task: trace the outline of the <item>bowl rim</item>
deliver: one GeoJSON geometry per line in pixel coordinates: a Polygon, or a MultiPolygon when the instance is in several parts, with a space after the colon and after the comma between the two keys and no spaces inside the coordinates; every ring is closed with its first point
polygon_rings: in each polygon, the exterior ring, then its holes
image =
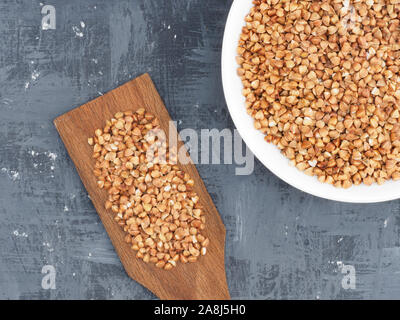
{"type": "Polygon", "coordinates": [[[253,119],[246,113],[244,104],[245,100],[241,91],[242,86],[241,81],[236,72],[238,66],[235,60],[236,56],[236,49],[242,27],[244,26],[244,20],[245,16],[253,5],[252,0],[234,0],[231,6],[225,25],[222,47],[221,62],[221,71],[223,91],[228,109],[235,126],[243,140],[259,161],[269,170],[278,177],[290,185],[302,191],[321,198],[337,201],[351,203],[375,203],[393,200],[400,198],[400,188],[394,184],[400,184],[400,181],[386,181],[383,185],[379,186],[376,184],[369,186],[362,185],[349,187],[349,189],[337,188],[331,185],[319,182],[316,177],[310,177],[299,170],[290,166],[287,158],[282,155],[276,146],[272,146],[275,150],[274,152],[271,148],[272,144],[269,144],[264,141],[264,135],[259,131],[255,129],[253,125],[249,127],[248,122],[250,119],[253,124],[253,119]],[[286,166],[273,164],[270,158],[273,157],[276,162],[277,155],[273,153],[279,153],[284,163],[286,158],[286,166]],[[260,137],[265,145],[260,149],[260,137]],[[300,172],[303,177],[295,174],[293,170],[300,172]],[[238,80],[240,83],[240,91],[238,85],[238,80]],[[237,22],[240,16],[240,23],[237,22]],[[290,171],[289,175],[286,171],[290,171]]]}

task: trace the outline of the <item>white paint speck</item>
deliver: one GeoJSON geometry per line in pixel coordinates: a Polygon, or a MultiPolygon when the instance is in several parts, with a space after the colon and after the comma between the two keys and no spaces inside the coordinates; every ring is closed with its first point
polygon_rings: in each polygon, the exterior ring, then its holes
{"type": "Polygon", "coordinates": [[[53,252],[54,250],[49,242],[43,242],[42,245],[47,248],[47,249],[49,252],[53,252]]]}
{"type": "Polygon", "coordinates": [[[49,151],[45,153],[47,154],[46,155],[53,161],[55,161],[57,157],[57,154],[49,151]]]}
{"type": "Polygon", "coordinates": [[[68,212],[69,210],[68,206],[65,205],[63,210],[65,211],[63,212],[68,212]]]}
{"type": "Polygon", "coordinates": [[[85,28],[85,24],[84,21],[81,21],[80,24],[82,28],[85,28]]]}
{"type": "Polygon", "coordinates": [[[22,237],[27,238],[28,236],[28,234],[24,233],[26,232],[21,233],[20,234],[18,230],[14,230],[13,235],[17,237],[22,237]]]}
{"type": "Polygon", "coordinates": [[[40,72],[36,70],[34,70],[31,75],[31,79],[34,81],[36,81],[40,75],[40,72]]]}
{"type": "Polygon", "coordinates": [[[2,168],[1,171],[3,173],[7,174],[7,175],[12,181],[16,181],[16,180],[20,179],[20,175],[18,171],[15,170],[11,170],[6,168],[2,168]]]}
{"type": "Polygon", "coordinates": [[[387,228],[387,226],[389,218],[388,218],[384,220],[384,228],[387,228]]]}
{"type": "Polygon", "coordinates": [[[84,35],[82,31],[76,26],[73,26],[72,29],[75,33],[76,38],[77,37],[81,37],[81,39],[84,35]]]}
{"type": "Polygon", "coordinates": [[[47,30],[51,29],[50,26],[50,24],[45,21],[43,21],[42,24],[42,30],[47,30]]]}
{"type": "Polygon", "coordinates": [[[19,173],[15,171],[11,170],[10,172],[12,180],[14,181],[19,178],[19,173]]]}

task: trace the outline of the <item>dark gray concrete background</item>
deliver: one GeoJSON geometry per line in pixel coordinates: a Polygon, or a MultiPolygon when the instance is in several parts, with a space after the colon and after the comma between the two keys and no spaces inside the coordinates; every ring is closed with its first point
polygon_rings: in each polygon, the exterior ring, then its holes
{"type": "MultiPolygon", "coordinates": [[[[234,128],[225,104],[220,77],[220,56],[223,31],[231,0],[146,0],[114,1],[100,0],[64,1],[0,0],[0,299],[154,299],[154,295],[128,278],[52,123],[55,117],[92,99],[145,72],[150,73],[173,119],[177,120],[179,129],[234,128]],[[42,4],[55,5],[57,16],[56,30],[40,30],[42,4]],[[41,287],[43,265],[53,265],[57,270],[55,290],[46,290],[41,287]]],[[[247,176],[235,176],[235,165],[199,165],[198,169],[227,227],[226,268],[231,297],[239,299],[343,299],[400,298],[400,220],[399,201],[365,205],[346,204],[320,199],[301,192],[281,181],[256,161],[254,174],[247,176]],[[341,264],[353,265],[356,270],[356,289],[344,290],[341,285],[342,275],[340,269],[341,264]]]]}

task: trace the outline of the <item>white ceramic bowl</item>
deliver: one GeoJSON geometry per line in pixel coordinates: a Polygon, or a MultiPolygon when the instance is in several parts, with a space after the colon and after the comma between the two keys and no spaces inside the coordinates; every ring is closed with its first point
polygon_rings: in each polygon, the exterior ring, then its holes
{"type": "Polygon", "coordinates": [[[391,200],[400,198],[400,182],[389,181],[380,186],[376,184],[368,187],[364,185],[357,186],[353,186],[348,189],[336,188],[328,184],[320,183],[317,178],[308,176],[294,167],[290,166],[287,158],[283,156],[275,145],[264,142],[264,135],[253,127],[253,119],[246,113],[245,106],[245,100],[241,93],[242,89],[242,84],[237,72],[238,66],[235,59],[238,42],[244,22],[244,18],[249,12],[252,5],[252,0],[235,0],[232,5],[226,24],[222,52],[222,77],[225,96],[229,111],[234,122],[241,136],[249,148],[260,161],[271,171],[277,176],[289,184],[305,192],[319,197],[338,201],[358,203],[371,203],[391,200]]]}

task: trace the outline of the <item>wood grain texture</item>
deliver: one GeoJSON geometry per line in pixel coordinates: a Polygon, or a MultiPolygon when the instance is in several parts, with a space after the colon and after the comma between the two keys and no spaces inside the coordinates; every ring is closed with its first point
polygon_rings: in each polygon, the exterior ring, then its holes
{"type": "MultiPolygon", "coordinates": [[[[92,172],[95,161],[92,157],[92,148],[87,143],[87,138],[93,136],[96,128],[103,128],[107,119],[111,119],[116,112],[120,111],[135,110],[142,107],[159,118],[161,127],[166,134],[168,139],[170,117],[149,75],[145,74],[98,98],[55,119],[54,123],[69,153],[112,242],[128,275],[133,279],[145,286],[161,299],[230,299],[226,281],[224,262],[225,228],[197,170],[193,164],[178,165],[195,180],[195,189],[206,212],[206,227],[204,234],[211,240],[206,256],[202,256],[196,263],[179,264],[170,271],[160,270],[152,264],[147,264],[135,257],[135,252],[124,240],[124,232],[113,219],[113,214],[104,208],[104,204],[107,198],[107,191],[97,188],[96,179],[92,172]]],[[[182,142],[178,141],[178,147],[182,147],[182,142]]]]}

